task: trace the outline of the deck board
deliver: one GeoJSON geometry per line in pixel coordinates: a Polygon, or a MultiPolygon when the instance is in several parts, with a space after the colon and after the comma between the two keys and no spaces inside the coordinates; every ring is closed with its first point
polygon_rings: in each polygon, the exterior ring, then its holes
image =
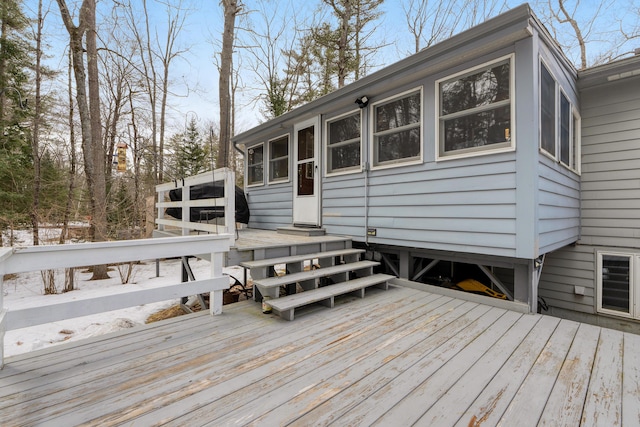
{"type": "Polygon", "coordinates": [[[332,311],[309,305],[302,316],[291,323],[261,312],[259,303],[248,301],[226,306],[221,317],[196,314],[10,358],[0,374],[0,425],[295,425],[444,425],[578,425],[637,425],[640,420],[640,355],[640,336],[540,315],[530,315],[413,289],[392,286],[389,291],[373,290],[363,299],[347,296],[337,299],[332,311]]]}
{"type": "MultiPolygon", "coordinates": [[[[423,414],[419,421],[420,425],[454,425],[467,409],[469,404],[479,396],[492,379],[500,375],[504,365],[520,343],[518,338],[529,334],[539,321],[541,317],[527,315],[519,318],[495,343],[488,351],[478,358],[477,363],[467,364],[471,367],[438,399],[430,409],[423,414]]],[[[471,417],[466,421],[470,421],[471,417]]]]}
{"type": "Polygon", "coordinates": [[[587,395],[581,422],[583,426],[621,426],[622,414],[622,376],[623,354],[623,332],[613,330],[608,333],[600,335],[598,343],[587,395]]]}

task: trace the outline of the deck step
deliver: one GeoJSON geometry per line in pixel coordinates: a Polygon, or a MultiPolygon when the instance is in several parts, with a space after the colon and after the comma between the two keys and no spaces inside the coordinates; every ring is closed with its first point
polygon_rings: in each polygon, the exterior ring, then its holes
{"type": "Polygon", "coordinates": [[[282,234],[294,235],[301,236],[323,236],[326,234],[324,228],[311,227],[289,226],[284,227],[279,227],[276,229],[277,233],[282,234]]]}
{"type": "Polygon", "coordinates": [[[273,258],[251,261],[241,262],[240,265],[245,268],[258,268],[274,266],[280,264],[300,262],[308,260],[328,258],[339,256],[362,254],[366,251],[363,249],[358,249],[350,248],[348,249],[344,249],[331,251],[289,256],[285,257],[273,258]]]}
{"type": "Polygon", "coordinates": [[[274,288],[303,281],[311,280],[336,274],[343,273],[370,268],[380,265],[380,262],[370,261],[359,261],[356,262],[344,264],[307,271],[297,273],[287,274],[283,276],[271,277],[254,281],[254,285],[264,288],[274,288]]]}
{"type": "Polygon", "coordinates": [[[365,287],[376,286],[382,285],[386,291],[388,288],[388,281],[396,277],[384,274],[374,274],[374,275],[358,278],[340,283],[298,293],[277,299],[269,300],[268,304],[279,313],[282,318],[290,321],[294,319],[295,309],[310,304],[319,302],[331,308],[334,306],[334,298],[337,296],[359,291],[359,297],[363,299],[365,287]]]}

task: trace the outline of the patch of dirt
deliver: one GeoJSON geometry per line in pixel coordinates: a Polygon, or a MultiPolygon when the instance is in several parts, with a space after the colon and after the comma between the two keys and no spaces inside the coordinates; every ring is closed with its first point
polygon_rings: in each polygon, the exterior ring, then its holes
{"type": "Polygon", "coordinates": [[[145,321],[146,324],[175,317],[186,314],[179,304],[174,305],[168,308],[157,312],[149,316],[145,321]]]}

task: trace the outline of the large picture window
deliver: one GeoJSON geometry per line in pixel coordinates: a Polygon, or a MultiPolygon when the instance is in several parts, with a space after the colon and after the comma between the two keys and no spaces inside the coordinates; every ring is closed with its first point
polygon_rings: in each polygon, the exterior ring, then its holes
{"type": "Polygon", "coordinates": [[[248,149],[247,162],[247,185],[260,185],[264,183],[264,169],[263,165],[264,161],[263,156],[263,144],[259,144],[248,149]]]}
{"type": "Polygon", "coordinates": [[[269,182],[287,181],[289,177],[289,136],[287,135],[269,141],[269,182]]]}
{"type": "Polygon", "coordinates": [[[640,318],[640,307],[636,299],[639,294],[637,288],[640,284],[635,276],[635,266],[639,263],[640,255],[636,254],[616,253],[611,253],[599,252],[597,256],[598,273],[597,282],[597,308],[599,312],[626,317],[640,318]]]}
{"type": "Polygon", "coordinates": [[[327,123],[327,173],[334,173],[352,171],[359,171],[361,164],[361,116],[359,112],[338,118],[327,123]]]}
{"type": "Polygon", "coordinates": [[[390,100],[386,100],[373,105],[373,164],[376,166],[393,164],[402,162],[417,161],[421,159],[421,135],[422,111],[421,107],[422,91],[418,90],[408,94],[404,94],[390,100]]]}
{"type": "Polygon", "coordinates": [[[456,156],[512,147],[513,128],[512,123],[512,73],[511,58],[492,63],[437,82],[439,105],[439,123],[438,127],[439,141],[438,157],[456,156]]]}

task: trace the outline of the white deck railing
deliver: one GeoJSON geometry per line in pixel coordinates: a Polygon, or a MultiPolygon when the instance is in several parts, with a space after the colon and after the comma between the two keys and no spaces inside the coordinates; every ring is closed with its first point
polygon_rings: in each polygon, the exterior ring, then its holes
{"type": "Polygon", "coordinates": [[[72,318],[145,304],[205,293],[210,293],[210,315],[222,313],[223,291],[229,288],[229,277],[222,274],[223,262],[223,254],[229,250],[230,238],[228,234],[212,235],[169,237],[152,239],[88,243],[51,246],[37,246],[21,248],[0,248],[0,369],[3,365],[4,353],[4,335],[7,331],[72,318]],[[132,291],[125,286],[107,289],[101,294],[94,291],[90,297],[84,298],[80,295],[72,301],[60,302],[34,307],[12,310],[4,306],[3,276],[6,274],[62,268],[83,267],[87,266],[186,256],[199,255],[211,259],[211,273],[208,279],[161,285],[146,289],[132,291]]]}
{"type": "Polygon", "coordinates": [[[156,186],[157,198],[156,206],[158,211],[156,222],[159,231],[166,231],[168,227],[174,227],[180,230],[181,235],[189,235],[191,231],[214,233],[225,233],[230,235],[232,246],[235,241],[235,174],[231,169],[222,168],[156,186]],[[190,200],[191,187],[202,184],[214,182],[223,183],[224,187],[224,197],[204,199],[190,200]],[[209,218],[205,217],[206,222],[190,222],[190,209],[195,207],[212,208],[216,211],[224,209],[223,225],[216,222],[212,224],[208,222],[209,218]],[[165,213],[165,208],[176,208],[181,209],[183,219],[166,218],[165,213]],[[180,188],[183,196],[181,201],[168,201],[168,192],[180,188]]]}

